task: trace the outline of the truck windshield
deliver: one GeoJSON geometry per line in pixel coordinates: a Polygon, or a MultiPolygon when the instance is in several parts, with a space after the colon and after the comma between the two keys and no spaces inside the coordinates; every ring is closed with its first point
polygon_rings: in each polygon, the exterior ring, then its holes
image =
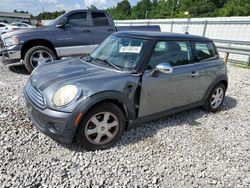
{"type": "Polygon", "coordinates": [[[50,25],[60,24],[58,23],[60,19],[61,21],[61,18],[65,16],[65,14],[64,14],[61,15],[55,19],[47,23],[46,26],[52,26],[50,25]]]}
{"type": "Polygon", "coordinates": [[[107,63],[114,65],[114,67],[119,67],[120,70],[127,71],[132,71],[139,63],[142,57],[145,52],[148,42],[148,40],[139,39],[124,37],[112,35],[112,36],[108,37],[96,50],[90,55],[93,60],[99,60],[104,61],[107,63]]]}

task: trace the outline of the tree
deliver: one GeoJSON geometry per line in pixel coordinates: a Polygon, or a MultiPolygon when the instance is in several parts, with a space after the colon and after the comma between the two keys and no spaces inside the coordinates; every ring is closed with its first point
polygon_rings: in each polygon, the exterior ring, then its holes
{"type": "Polygon", "coordinates": [[[180,3],[180,11],[181,13],[189,11],[187,12],[189,12],[191,16],[195,17],[210,16],[208,15],[212,13],[217,9],[216,7],[212,0],[181,0],[180,3]]]}
{"type": "Polygon", "coordinates": [[[229,0],[226,4],[221,12],[222,15],[225,16],[249,16],[250,14],[250,1],[248,0],[229,0]]]}
{"type": "Polygon", "coordinates": [[[150,18],[150,15],[149,17],[148,14],[152,11],[153,3],[149,0],[142,0],[138,2],[136,6],[132,8],[131,17],[133,19],[145,19],[147,15],[148,16],[148,17],[146,18],[150,18]]]}
{"type": "Polygon", "coordinates": [[[114,19],[122,20],[125,19],[129,19],[131,14],[131,6],[128,0],[124,0],[120,2],[119,2],[116,7],[112,7],[107,10],[110,12],[114,19]]]}
{"type": "Polygon", "coordinates": [[[44,12],[39,14],[39,15],[33,18],[37,19],[44,20],[49,20],[54,19],[65,13],[65,11],[56,11],[54,12],[44,12]]]}
{"type": "Polygon", "coordinates": [[[98,8],[92,4],[88,7],[86,8],[89,10],[98,10],[98,8]]]}
{"type": "Polygon", "coordinates": [[[121,1],[121,2],[117,4],[116,11],[119,12],[118,19],[125,19],[129,17],[130,17],[131,13],[131,6],[128,0],[125,0],[121,1]]]}
{"type": "Polygon", "coordinates": [[[223,8],[225,4],[228,0],[211,0],[216,7],[219,8],[223,8]]]}

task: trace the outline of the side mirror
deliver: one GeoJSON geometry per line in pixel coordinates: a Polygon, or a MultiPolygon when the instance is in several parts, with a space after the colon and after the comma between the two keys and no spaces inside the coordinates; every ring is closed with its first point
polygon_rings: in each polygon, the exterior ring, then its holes
{"type": "Polygon", "coordinates": [[[172,66],[168,63],[160,63],[162,64],[158,64],[156,67],[156,70],[160,72],[165,74],[169,74],[173,72],[173,70],[172,66]]]}
{"type": "Polygon", "coordinates": [[[66,16],[63,20],[62,18],[62,21],[58,24],[55,26],[58,28],[65,28],[65,27],[68,22],[68,20],[66,16]]]}

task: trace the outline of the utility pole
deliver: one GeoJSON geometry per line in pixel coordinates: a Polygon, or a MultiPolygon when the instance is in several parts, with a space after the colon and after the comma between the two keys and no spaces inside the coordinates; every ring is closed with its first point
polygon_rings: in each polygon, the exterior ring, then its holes
{"type": "Polygon", "coordinates": [[[146,11],[145,18],[146,20],[148,16],[148,11],[146,11]]]}

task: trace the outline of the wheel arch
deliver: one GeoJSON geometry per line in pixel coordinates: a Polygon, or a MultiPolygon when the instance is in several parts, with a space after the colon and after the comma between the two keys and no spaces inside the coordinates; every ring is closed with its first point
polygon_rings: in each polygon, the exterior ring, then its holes
{"type": "Polygon", "coordinates": [[[226,89],[228,88],[228,79],[226,75],[222,75],[218,77],[212,82],[212,83],[207,90],[203,98],[203,100],[204,104],[206,100],[214,87],[220,83],[224,84],[226,89]]]}
{"type": "Polygon", "coordinates": [[[101,92],[92,96],[87,98],[77,106],[74,114],[78,114],[82,112],[83,113],[83,117],[81,118],[84,118],[84,114],[85,114],[91,109],[97,105],[101,103],[108,102],[114,103],[116,105],[123,111],[126,121],[132,120],[136,118],[136,110],[135,106],[131,100],[124,94],[122,92],[114,91],[104,91],[106,92],[101,92]]]}
{"type": "Polygon", "coordinates": [[[33,39],[35,40],[30,40],[24,43],[21,50],[21,59],[24,59],[25,55],[29,49],[30,49],[35,46],[43,46],[47,47],[53,51],[56,56],[57,57],[58,57],[57,53],[53,44],[51,41],[44,39],[33,39]]]}

